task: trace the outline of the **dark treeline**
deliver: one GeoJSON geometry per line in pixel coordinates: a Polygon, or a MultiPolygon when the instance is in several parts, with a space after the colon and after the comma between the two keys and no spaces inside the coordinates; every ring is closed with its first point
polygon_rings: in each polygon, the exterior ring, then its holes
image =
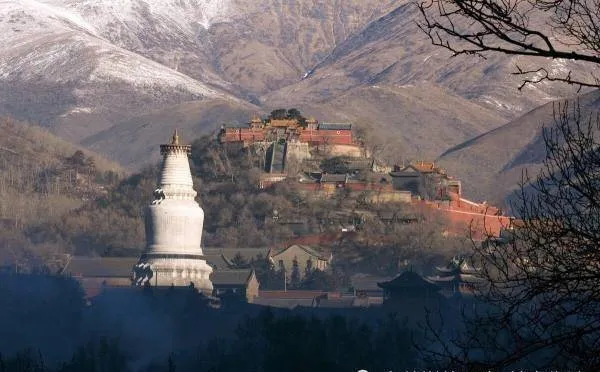
{"type": "Polygon", "coordinates": [[[239,303],[234,300],[223,302],[220,309],[209,308],[207,299],[191,288],[157,290],[153,288],[118,290],[107,290],[96,298],[91,305],[87,304],[77,283],[72,279],[41,275],[1,274],[0,295],[7,300],[0,310],[0,371],[241,371],[345,371],[363,368],[370,370],[394,370],[420,367],[418,355],[413,344],[421,339],[420,332],[407,326],[406,322],[377,310],[352,311],[339,315],[309,311],[267,310],[262,307],[239,303]]]}

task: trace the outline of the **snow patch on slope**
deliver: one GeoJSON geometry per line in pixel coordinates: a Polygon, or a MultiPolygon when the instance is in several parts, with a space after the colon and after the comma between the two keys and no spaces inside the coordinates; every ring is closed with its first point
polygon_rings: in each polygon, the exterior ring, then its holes
{"type": "Polygon", "coordinates": [[[96,16],[96,24],[90,23],[94,11],[83,14],[76,13],[67,5],[92,6],[89,4],[113,5],[113,10],[126,17],[127,11],[121,12],[129,6],[151,3],[166,13],[167,9],[158,4],[189,4],[195,1],[153,1],[145,2],[140,0],[108,1],[17,0],[19,1],[0,1],[0,80],[7,79],[25,81],[32,81],[42,76],[47,80],[57,83],[63,83],[71,81],[88,82],[103,82],[120,81],[128,83],[137,88],[168,88],[178,92],[187,92],[201,96],[223,97],[225,95],[201,82],[142,56],[114,45],[102,37],[97,25],[109,19],[96,16]]]}
{"type": "Polygon", "coordinates": [[[202,12],[203,16],[201,23],[204,27],[206,29],[210,28],[211,24],[216,21],[220,21],[226,19],[231,12],[230,1],[228,0],[204,0],[204,7],[202,12]]]}
{"type": "Polygon", "coordinates": [[[90,81],[105,82],[109,82],[116,79],[125,82],[129,83],[137,88],[168,87],[181,91],[185,91],[202,96],[222,96],[216,91],[208,87],[204,84],[188,76],[166,67],[158,63],[125,50],[116,50],[105,45],[97,45],[96,51],[99,62],[89,77],[90,81]]]}
{"type": "Polygon", "coordinates": [[[5,9],[14,10],[19,9],[19,7],[31,15],[39,19],[46,18],[52,20],[56,20],[64,24],[66,28],[78,28],[93,34],[97,34],[95,28],[82,17],[60,6],[55,2],[51,2],[34,0],[20,0],[15,2],[5,2],[0,5],[0,14],[5,14],[5,9]]]}
{"type": "MultiPolygon", "coordinates": [[[[143,28],[142,19],[150,19],[156,24],[165,23],[171,26],[177,25],[184,33],[194,33],[194,25],[198,24],[207,29],[215,22],[227,20],[232,11],[231,0],[96,0],[38,0],[55,7],[69,10],[93,25],[101,32],[108,30],[112,27],[119,24],[131,29],[143,28]]],[[[176,30],[170,27],[170,33],[176,30]]]]}

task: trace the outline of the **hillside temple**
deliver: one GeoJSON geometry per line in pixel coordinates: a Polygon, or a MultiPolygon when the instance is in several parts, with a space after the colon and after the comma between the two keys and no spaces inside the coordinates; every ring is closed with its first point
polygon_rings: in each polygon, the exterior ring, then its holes
{"type": "MultiPolygon", "coordinates": [[[[292,267],[297,265],[300,273],[304,273],[309,266],[317,270],[327,270],[333,257],[321,250],[337,241],[344,230],[328,241],[309,241],[311,237],[302,236],[274,247],[263,247],[260,252],[248,248],[230,249],[202,249],[201,244],[204,213],[196,201],[188,158],[192,147],[181,144],[176,131],[170,142],[160,146],[163,162],[154,199],[146,211],[146,248],[140,258],[98,258],[72,257],[62,272],[80,280],[90,298],[107,286],[129,286],[132,280],[136,286],[180,287],[193,285],[198,291],[216,296],[234,294],[250,303],[278,306],[278,300],[285,306],[307,300],[308,305],[315,306],[314,299],[323,297],[324,291],[297,291],[285,292],[260,290],[256,274],[251,267],[239,267],[231,260],[239,255],[249,262],[259,257],[286,272],[292,272],[292,267]]],[[[489,235],[499,236],[501,231],[512,226],[512,218],[503,215],[500,210],[484,203],[476,203],[463,198],[461,182],[450,176],[433,162],[418,161],[388,169],[375,169],[373,159],[346,156],[345,173],[341,174],[322,172],[316,175],[306,172],[295,181],[297,189],[311,197],[330,197],[341,190],[350,196],[357,193],[373,192],[371,203],[386,203],[392,201],[409,202],[426,216],[443,216],[446,224],[444,234],[464,236],[466,229],[472,230],[472,239],[483,240],[489,235]],[[369,181],[360,179],[361,172],[371,172],[378,175],[369,181]]],[[[268,124],[257,120],[244,130],[236,131],[224,128],[221,133],[221,142],[239,143],[248,146],[261,142],[284,147],[270,154],[271,159],[281,156],[281,164],[273,161],[268,168],[275,174],[279,170],[284,180],[286,175],[283,168],[286,157],[297,142],[314,147],[327,141],[320,131],[330,131],[334,128],[309,119],[304,127],[295,120],[272,120],[268,124]],[[274,169],[277,163],[282,169],[274,169]]],[[[426,279],[446,293],[469,292],[473,287],[469,268],[462,267],[449,269],[437,268],[438,274],[426,279]]],[[[371,282],[368,286],[357,282],[354,286],[356,307],[366,304],[381,304],[383,288],[371,282]]],[[[334,130],[341,143],[352,143],[351,125],[334,130]]],[[[376,216],[386,223],[406,223],[412,221],[393,212],[390,216],[383,214],[376,216]]],[[[336,300],[334,294],[327,294],[327,301],[317,301],[319,306],[326,304],[340,306],[344,299],[336,300]]],[[[315,163],[315,159],[307,158],[308,164],[315,163]]],[[[280,223],[287,223],[283,215],[280,223]]],[[[353,231],[347,224],[345,231],[353,231]]]]}

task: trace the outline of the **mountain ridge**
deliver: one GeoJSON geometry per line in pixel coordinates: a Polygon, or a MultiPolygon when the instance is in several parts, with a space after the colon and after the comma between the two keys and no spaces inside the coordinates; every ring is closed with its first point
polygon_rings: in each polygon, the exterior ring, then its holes
{"type": "MultiPolygon", "coordinates": [[[[385,0],[316,2],[303,0],[288,3],[272,0],[259,0],[250,3],[239,0],[128,0],[121,2],[77,0],[14,0],[0,3],[0,112],[36,123],[71,141],[86,145],[134,168],[155,156],[149,152],[161,133],[169,133],[176,124],[195,136],[213,131],[223,123],[239,123],[255,114],[265,114],[278,107],[297,107],[305,113],[326,120],[350,121],[366,127],[402,149],[404,158],[435,158],[449,148],[497,127],[542,104],[573,93],[572,89],[544,83],[518,91],[519,78],[509,74],[515,63],[525,67],[534,62],[526,58],[495,55],[486,60],[464,57],[449,58],[449,53],[434,47],[416,25],[419,15],[409,0],[385,0]]],[[[560,60],[548,61],[549,68],[567,70],[579,65],[560,60]]]]}
{"type": "Polygon", "coordinates": [[[506,205],[512,193],[517,190],[525,171],[533,178],[540,169],[546,156],[545,145],[542,135],[542,129],[554,126],[557,107],[568,104],[571,109],[579,103],[583,117],[587,117],[600,108],[600,89],[583,95],[565,100],[557,100],[533,109],[522,116],[510,122],[470,140],[451,148],[438,157],[437,161],[459,178],[464,181],[463,189],[467,195],[478,198],[486,198],[498,204],[506,205]]]}

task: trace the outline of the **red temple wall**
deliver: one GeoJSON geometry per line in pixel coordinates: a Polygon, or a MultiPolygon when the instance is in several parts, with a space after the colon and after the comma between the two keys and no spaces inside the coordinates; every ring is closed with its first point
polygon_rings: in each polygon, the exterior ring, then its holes
{"type": "Polygon", "coordinates": [[[301,132],[300,139],[299,137],[300,142],[318,143],[331,144],[352,144],[352,132],[349,130],[324,130],[306,129],[301,132]]]}
{"type": "Polygon", "coordinates": [[[258,141],[262,141],[266,138],[263,130],[255,130],[244,128],[227,128],[224,134],[221,138],[221,142],[243,142],[250,141],[248,142],[258,141]]]}
{"type": "MultiPolygon", "coordinates": [[[[299,141],[315,144],[333,144],[348,145],[353,144],[352,133],[350,130],[331,130],[305,129],[300,132],[299,141]]],[[[263,129],[239,128],[226,128],[225,132],[221,139],[224,142],[242,142],[263,141],[265,138],[265,133],[263,129]]]]}

